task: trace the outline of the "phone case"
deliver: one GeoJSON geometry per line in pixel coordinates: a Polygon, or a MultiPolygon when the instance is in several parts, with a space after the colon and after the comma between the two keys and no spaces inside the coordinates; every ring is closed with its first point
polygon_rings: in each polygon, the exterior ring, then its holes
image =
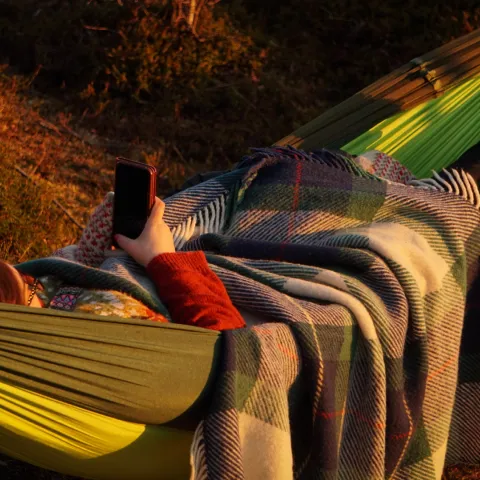
{"type": "MultiPolygon", "coordinates": [[[[119,156],[116,160],[116,169],[119,164],[129,165],[129,166],[146,170],[149,172],[149,180],[150,178],[148,189],[149,191],[147,219],[153,206],[155,202],[156,192],[156,178],[157,174],[156,169],[154,166],[149,165],[139,162],[127,159],[119,156]]],[[[118,222],[116,216],[115,200],[114,202],[113,217],[113,228],[112,235],[118,234],[118,222]]],[[[114,246],[118,248],[118,246],[112,237],[112,242],[114,246]]]]}
{"type": "Polygon", "coordinates": [[[139,168],[143,168],[149,170],[150,174],[150,203],[149,207],[152,208],[155,202],[156,192],[156,185],[157,171],[155,167],[144,163],[132,160],[122,157],[117,157],[116,161],[116,165],[121,163],[134,166],[139,168]]]}

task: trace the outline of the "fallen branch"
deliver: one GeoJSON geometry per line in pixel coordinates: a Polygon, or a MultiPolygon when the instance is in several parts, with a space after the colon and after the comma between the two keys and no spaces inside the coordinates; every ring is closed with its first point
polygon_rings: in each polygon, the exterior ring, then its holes
{"type": "Polygon", "coordinates": [[[62,134],[59,128],[55,125],[39,115],[37,115],[39,124],[40,125],[45,128],[49,130],[53,131],[59,135],[60,136],[62,136],[62,134]]]}
{"type": "Polygon", "coordinates": [[[83,29],[84,28],[88,30],[101,31],[111,31],[110,29],[106,27],[94,26],[87,25],[83,25],[83,29]]]}
{"type": "Polygon", "coordinates": [[[180,150],[173,144],[172,147],[175,152],[176,152],[180,159],[184,164],[188,165],[188,163],[184,156],[182,154],[180,150]]]}
{"type": "Polygon", "coordinates": [[[84,144],[92,146],[96,146],[95,144],[81,135],[77,133],[72,129],[65,124],[62,123],[60,126],[58,126],[47,120],[39,114],[35,112],[35,116],[36,116],[38,120],[38,124],[47,129],[53,131],[62,137],[65,133],[70,135],[76,138],[84,143],[84,144]]]}

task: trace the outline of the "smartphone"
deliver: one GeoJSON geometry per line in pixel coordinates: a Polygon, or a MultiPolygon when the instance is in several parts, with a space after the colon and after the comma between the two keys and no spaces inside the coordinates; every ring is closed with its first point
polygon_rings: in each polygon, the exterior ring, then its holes
{"type": "MultiPolygon", "coordinates": [[[[113,235],[117,234],[121,234],[133,239],[138,237],[142,232],[155,202],[156,190],[156,181],[157,173],[155,167],[123,158],[116,158],[115,175],[113,222],[113,235]]],[[[113,246],[118,247],[113,237],[113,246]]]]}

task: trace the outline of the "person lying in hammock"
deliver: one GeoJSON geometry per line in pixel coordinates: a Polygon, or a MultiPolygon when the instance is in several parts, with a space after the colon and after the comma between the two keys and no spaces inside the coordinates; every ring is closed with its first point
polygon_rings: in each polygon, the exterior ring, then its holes
{"type": "MultiPolygon", "coordinates": [[[[241,315],[233,305],[222,282],[209,267],[203,251],[175,253],[173,237],[169,228],[163,219],[165,204],[157,197],[154,207],[142,233],[137,239],[131,239],[121,235],[116,236],[117,244],[138,263],[146,268],[148,275],[155,285],[160,298],[167,308],[174,322],[216,330],[225,330],[245,327],[245,323],[241,315]]],[[[0,261],[0,302],[38,307],[45,307],[36,292],[41,286],[38,280],[23,275],[8,263],[0,261]]]]}

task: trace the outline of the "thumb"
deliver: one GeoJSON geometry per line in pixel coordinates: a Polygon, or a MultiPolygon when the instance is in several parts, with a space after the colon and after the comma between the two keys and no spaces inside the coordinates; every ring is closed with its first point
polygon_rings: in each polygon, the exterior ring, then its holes
{"type": "Polygon", "coordinates": [[[159,222],[162,220],[164,213],[165,209],[165,205],[163,201],[157,197],[156,196],[155,203],[150,214],[151,221],[155,223],[159,222]]]}
{"type": "Polygon", "coordinates": [[[134,242],[135,241],[125,236],[120,234],[116,234],[114,238],[121,249],[130,254],[131,253],[134,242]]]}

